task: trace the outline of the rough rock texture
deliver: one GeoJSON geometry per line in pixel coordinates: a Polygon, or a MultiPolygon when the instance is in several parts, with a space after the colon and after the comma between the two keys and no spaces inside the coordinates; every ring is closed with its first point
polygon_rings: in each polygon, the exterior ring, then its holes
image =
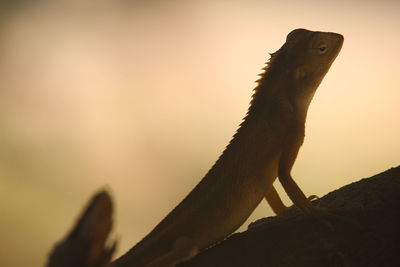
{"type": "Polygon", "coordinates": [[[360,266],[400,266],[400,166],[388,170],[382,173],[342,187],[313,202],[331,214],[328,219],[329,223],[325,223],[320,220],[304,216],[295,208],[283,216],[265,218],[256,222],[246,232],[234,234],[219,244],[201,253],[190,261],[179,265],[179,267],[210,266],[224,266],[237,267],[251,266],[286,267],[303,266],[312,267],[349,266],[353,267],[360,266]]]}

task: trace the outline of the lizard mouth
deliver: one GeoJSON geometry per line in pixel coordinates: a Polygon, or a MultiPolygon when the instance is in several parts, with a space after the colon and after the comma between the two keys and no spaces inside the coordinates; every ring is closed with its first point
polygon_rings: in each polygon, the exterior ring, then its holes
{"type": "Polygon", "coordinates": [[[344,41],[344,36],[340,34],[335,33],[336,39],[337,37],[337,41],[338,45],[337,43],[337,47],[338,53],[341,49],[344,41]]]}
{"type": "Polygon", "coordinates": [[[344,36],[340,34],[336,33],[329,32],[329,39],[331,39],[331,41],[335,46],[335,51],[337,54],[341,50],[344,40],[344,36]]]}

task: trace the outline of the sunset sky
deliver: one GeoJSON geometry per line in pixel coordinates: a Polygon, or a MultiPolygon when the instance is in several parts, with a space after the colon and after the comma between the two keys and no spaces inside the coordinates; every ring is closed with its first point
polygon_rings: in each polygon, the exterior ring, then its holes
{"type": "MultiPolygon", "coordinates": [[[[42,266],[54,243],[62,238],[92,194],[102,188],[108,188],[114,197],[116,209],[114,235],[119,239],[118,256],[125,251],[145,235],[196,185],[222,152],[245,115],[256,80],[270,54],[280,48],[289,32],[297,28],[342,33],[345,38],[342,50],[318,90],[311,105],[306,125],[306,139],[294,167],[293,176],[305,193],[322,196],[339,187],[399,165],[400,161],[400,67],[400,1],[239,1],[127,1],[36,0],[32,1],[19,1],[17,6],[1,4],[0,11],[0,225],[0,266],[42,266]]],[[[267,203],[261,203],[248,222],[273,214],[267,203]]],[[[291,205],[283,192],[286,203],[291,205]]]]}

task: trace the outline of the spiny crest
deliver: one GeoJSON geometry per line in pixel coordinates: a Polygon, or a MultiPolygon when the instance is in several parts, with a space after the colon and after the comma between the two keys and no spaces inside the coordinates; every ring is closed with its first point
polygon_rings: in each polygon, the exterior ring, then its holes
{"type": "Polygon", "coordinates": [[[233,137],[229,143],[226,147],[224,151],[220,156],[211,169],[213,169],[215,165],[216,166],[218,162],[220,162],[225,155],[227,150],[238,137],[240,131],[243,127],[242,126],[246,123],[247,119],[251,112],[251,111],[254,107],[254,103],[257,93],[262,90],[260,90],[261,81],[266,77],[267,77],[269,72],[274,64],[274,62],[279,61],[278,57],[282,54],[282,52],[284,49],[285,45],[280,48],[280,49],[273,53],[269,53],[270,57],[270,59],[266,62],[264,67],[262,68],[263,72],[257,76],[262,76],[255,82],[257,82],[257,86],[253,89],[253,93],[252,98],[250,102],[250,106],[245,116],[239,126],[239,127],[233,136],[233,137]]]}
{"type": "MultiPolygon", "coordinates": [[[[281,54],[282,48],[273,53],[269,53],[270,57],[270,59],[266,62],[264,67],[262,68],[263,72],[257,75],[261,77],[262,78],[257,79],[256,82],[257,83],[259,84],[262,79],[267,75],[271,65],[273,64],[277,57],[277,56],[281,54]]],[[[257,90],[257,86],[256,88],[253,90],[257,90]]]]}
{"type": "Polygon", "coordinates": [[[257,86],[253,89],[253,93],[252,98],[250,104],[251,106],[254,102],[254,100],[257,94],[260,89],[260,86],[263,79],[268,76],[268,74],[271,68],[271,66],[273,66],[277,59],[284,49],[285,46],[282,46],[280,49],[273,53],[269,53],[270,57],[270,59],[266,62],[264,67],[262,68],[263,72],[257,75],[261,77],[260,78],[256,80],[257,86]]]}

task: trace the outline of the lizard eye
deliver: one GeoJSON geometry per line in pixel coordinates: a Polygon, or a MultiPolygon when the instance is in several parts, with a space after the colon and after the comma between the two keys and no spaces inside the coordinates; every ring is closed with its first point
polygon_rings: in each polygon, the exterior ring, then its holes
{"type": "Polygon", "coordinates": [[[327,45],[323,44],[321,44],[318,48],[318,52],[319,54],[323,54],[326,53],[327,49],[327,45]]]}

